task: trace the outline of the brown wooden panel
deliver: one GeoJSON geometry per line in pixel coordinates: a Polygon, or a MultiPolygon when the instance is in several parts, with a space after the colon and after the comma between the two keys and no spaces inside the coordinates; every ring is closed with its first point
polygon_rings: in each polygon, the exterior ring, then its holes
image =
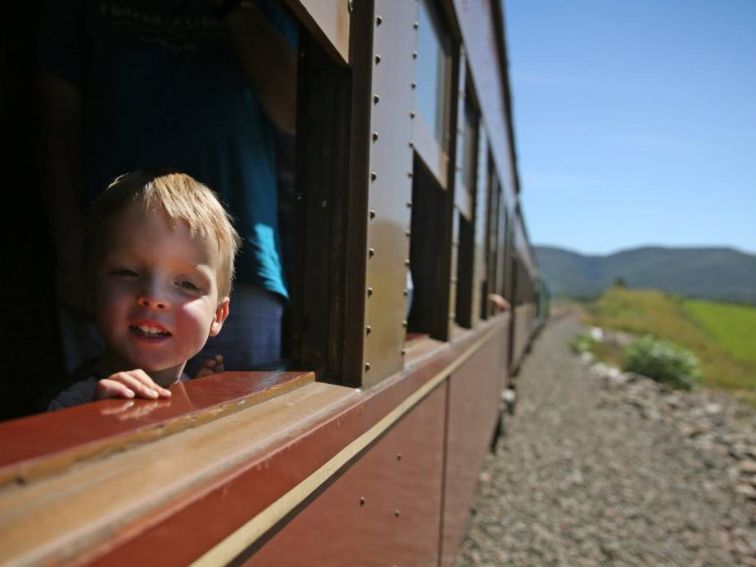
{"type": "Polygon", "coordinates": [[[366,257],[366,297],[365,316],[366,334],[364,348],[363,386],[369,386],[400,370],[403,365],[404,335],[407,301],[405,294],[409,264],[409,243],[412,159],[410,144],[413,97],[414,65],[416,2],[395,2],[391,0],[375,0],[375,15],[372,89],[373,93],[369,158],[371,181],[368,198],[369,214],[366,257]]]}
{"type": "Polygon", "coordinates": [[[271,398],[313,381],[315,377],[310,373],[296,372],[227,372],[171,387],[172,398],[164,400],[105,400],[7,422],[0,425],[0,485],[14,480],[27,482],[36,477],[60,471],[67,466],[95,455],[111,452],[207,422],[271,398]]]}
{"type": "Polygon", "coordinates": [[[530,336],[530,327],[528,314],[529,310],[528,304],[523,304],[514,307],[514,339],[513,354],[513,366],[516,368],[520,363],[530,336]]]}
{"type": "Polygon", "coordinates": [[[206,424],[100,459],[94,459],[50,478],[4,487],[0,496],[0,563],[35,564],[61,563],[74,559],[114,565],[184,565],[201,553],[215,537],[224,537],[235,520],[251,504],[273,500],[292,480],[290,476],[300,464],[290,462],[286,474],[267,475],[277,448],[331,416],[334,411],[356,402],[357,394],[351,389],[319,383],[310,383],[285,395],[237,412],[206,424]],[[170,525],[190,503],[203,500],[229,469],[237,473],[240,466],[254,470],[258,481],[245,498],[234,499],[233,483],[221,484],[222,513],[207,514],[211,506],[195,508],[195,524],[191,531],[173,530],[170,525]],[[162,545],[150,545],[149,538],[132,540],[157,527],[162,545]]]}
{"type": "Polygon", "coordinates": [[[476,484],[480,466],[487,450],[495,427],[499,404],[500,382],[500,343],[506,332],[503,326],[495,338],[450,377],[447,425],[447,451],[445,475],[442,550],[442,565],[451,565],[456,551],[463,537],[465,525],[476,484]]]}
{"type": "Polygon", "coordinates": [[[353,567],[404,565],[433,566],[438,562],[446,385],[445,381],[406,416],[339,478],[249,558],[245,564],[256,567],[318,565],[353,567]]]}
{"type": "Polygon", "coordinates": [[[346,270],[350,264],[346,261],[348,246],[357,240],[355,231],[347,231],[350,216],[349,199],[361,191],[349,185],[349,152],[355,149],[351,143],[351,101],[353,94],[353,78],[350,70],[334,63],[318,43],[305,34],[300,41],[300,56],[298,66],[298,108],[296,147],[296,214],[291,226],[296,244],[289,289],[290,299],[287,340],[287,355],[301,368],[314,369],[319,379],[344,383],[343,355],[345,351],[362,351],[361,334],[351,333],[346,340],[345,323],[346,297],[350,287],[355,285],[355,274],[346,270]]]}
{"type": "MultiPolygon", "coordinates": [[[[451,344],[440,344],[433,354],[413,361],[406,370],[366,392],[313,382],[280,396],[207,423],[96,459],[91,459],[45,479],[30,479],[27,483],[8,485],[0,489],[0,562],[34,563],[74,561],[96,565],[127,565],[142,564],[183,565],[211,553],[205,564],[217,564],[218,553],[228,562],[255,542],[295,507],[351,462],[354,456],[421,401],[456,368],[495,338],[503,327],[497,319],[473,331],[466,331],[451,344]]],[[[52,428],[61,414],[53,414],[52,428]]]]}
{"type": "Polygon", "coordinates": [[[511,311],[499,315],[504,321],[504,332],[498,335],[497,342],[498,354],[499,358],[497,364],[500,383],[499,391],[503,392],[508,386],[510,381],[509,368],[509,351],[511,328],[510,322],[512,317],[511,311]]]}
{"type": "Polygon", "coordinates": [[[349,10],[349,0],[285,0],[286,4],[297,16],[303,24],[333,56],[337,58],[341,63],[346,64],[349,60],[350,15],[349,10]]]}

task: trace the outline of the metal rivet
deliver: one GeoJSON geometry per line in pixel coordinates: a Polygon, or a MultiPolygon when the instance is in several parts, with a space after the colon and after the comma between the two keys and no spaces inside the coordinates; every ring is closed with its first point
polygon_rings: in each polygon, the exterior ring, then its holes
{"type": "Polygon", "coordinates": [[[416,88],[416,83],[414,82],[411,83],[411,88],[414,89],[416,88]]]}
{"type": "Polygon", "coordinates": [[[371,325],[367,325],[366,328],[366,335],[367,335],[371,334],[372,330],[372,329],[371,325]]]}
{"type": "Polygon", "coordinates": [[[412,58],[415,59],[418,57],[418,53],[417,52],[413,52],[412,54],[412,58]]]}
{"type": "Polygon", "coordinates": [[[413,142],[410,141],[408,145],[409,145],[410,148],[414,148],[414,146],[413,142]]]}
{"type": "Polygon", "coordinates": [[[377,132],[372,132],[372,139],[373,141],[377,141],[379,137],[379,136],[377,132]]]}
{"type": "Polygon", "coordinates": [[[406,230],[405,232],[405,236],[408,237],[412,236],[411,235],[411,230],[406,230]]]}
{"type": "Polygon", "coordinates": [[[416,29],[419,27],[419,22],[415,21],[414,23],[413,21],[413,28],[416,29]]]}
{"type": "Polygon", "coordinates": [[[369,248],[368,251],[369,257],[373,257],[375,255],[375,251],[374,248],[369,248]]]}
{"type": "Polygon", "coordinates": [[[371,363],[367,362],[365,364],[365,370],[368,371],[370,370],[370,364],[371,363]]]}
{"type": "Polygon", "coordinates": [[[369,297],[373,295],[373,289],[372,287],[368,287],[367,289],[367,293],[368,297],[369,297]]]}
{"type": "Polygon", "coordinates": [[[365,504],[366,500],[364,496],[362,497],[360,497],[360,506],[363,506],[365,504]]]}
{"type": "MultiPolygon", "coordinates": [[[[402,348],[404,349],[401,349],[400,354],[403,356],[407,355],[406,354],[406,349],[402,348]]],[[[401,456],[399,456],[399,459],[401,459],[401,456]]]]}
{"type": "Polygon", "coordinates": [[[407,173],[407,176],[410,178],[414,177],[413,176],[413,171],[412,173],[411,171],[407,173]]]}
{"type": "Polygon", "coordinates": [[[373,94],[373,100],[374,104],[377,104],[379,101],[380,100],[379,95],[375,94],[374,96],[373,94]]]}
{"type": "Polygon", "coordinates": [[[383,20],[381,16],[377,16],[376,19],[376,25],[380,26],[383,20]]]}
{"type": "Polygon", "coordinates": [[[407,322],[408,321],[404,320],[402,322],[402,327],[406,328],[407,326],[407,322]]]}
{"type": "Polygon", "coordinates": [[[399,510],[395,510],[394,515],[395,517],[399,517],[400,516],[400,512],[399,510]]]}
{"type": "Polygon", "coordinates": [[[404,289],[403,294],[406,298],[409,294],[408,289],[404,289]]]}
{"type": "Polygon", "coordinates": [[[412,207],[412,203],[413,202],[410,201],[406,202],[406,204],[407,208],[411,208],[412,207]]]}
{"type": "Polygon", "coordinates": [[[375,218],[376,214],[375,210],[370,210],[369,213],[369,217],[371,220],[375,218]]]}
{"type": "Polygon", "coordinates": [[[371,181],[375,181],[377,178],[377,174],[374,172],[372,172],[371,171],[370,176],[371,181]]]}
{"type": "Polygon", "coordinates": [[[410,265],[410,261],[411,260],[407,259],[406,258],[404,262],[405,266],[409,266],[410,265]]]}
{"type": "Polygon", "coordinates": [[[415,118],[415,113],[416,112],[412,111],[410,113],[410,118],[413,119],[415,118]]]}
{"type": "Polygon", "coordinates": [[[399,452],[396,457],[397,461],[401,461],[402,460],[402,456],[399,452]]]}
{"type": "Polygon", "coordinates": [[[378,64],[380,63],[382,58],[381,57],[379,54],[376,54],[375,59],[375,63],[378,64]]]}

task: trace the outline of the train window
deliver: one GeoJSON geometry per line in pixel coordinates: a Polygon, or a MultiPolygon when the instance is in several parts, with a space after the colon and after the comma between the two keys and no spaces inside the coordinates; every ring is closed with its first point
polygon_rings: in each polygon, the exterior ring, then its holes
{"type": "Polygon", "coordinates": [[[463,198],[462,177],[452,163],[455,158],[458,163],[464,162],[464,137],[458,134],[452,139],[449,132],[463,129],[465,98],[451,95],[464,90],[465,78],[463,48],[455,45],[436,5],[430,0],[421,0],[419,4],[415,100],[412,140],[414,149],[410,259],[414,289],[412,306],[408,320],[408,338],[421,334],[440,340],[448,340],[455,318],[457,263],[459,224],[454,196],[458,192],[462,197],[458,206],[466,218],[472,217],[472,204],[469,198],[463,198]],[[453,191],[455,183],[461,187],[453,191]]]}
{"type": "Polygon", "coordinates": [[[431,128],[431,131],[439,146],[443,148],[447,147],[446,140],[448,110],[447,106],[449,77],[450,73],[450,59],[446,42],[437,14],[427,0],[423,0],[419,3],[418,28],[417,94],[418,109],[422,117],[431,128]]]}
{"type": "Polygon", "coordinates": [[[413,126],[413,142],[416,150],[443,190],[447,185],[447,175],[449,144],[452,61],[450,41],[445,31],[440,17],[430,0],[421,0],[419,4],[415,98],[417,111],[413,126]]]}
{"type": "Polygon", "coordinates": [[[481,318],[487,318],[492,312],[488,294],[494,293],[497,288],[497,263],[500,252],[498,243],[500,208],[503,204],[501,200],[501,189],[495,169],[493,159],[489,159],[487,205],[485,240],[485,271],[484,278],[481,284],[481,318]]]}
{"type": "MultiPolygon", "coordinates": [[[[82,191],[68,199],[59,188],[82,156],[74,155],[80,148],[97,168],[84,173],[89,199],[113,177],[128,170],[160,164],[187,172],[217,190],[230,208],[242,236],[253,242],[255,235],[273,235],[265,241],[267,260],[274,246],[281,254],[277,282],[284,282],[290,297],[284,320],[283,358],[268,360],[257,368],[291,366],[290,359],[297,368],[325,368],[337,333],[328,323],[346,284],[340,257],[344,238],[334,245],[335,226],[347,216],[336,196],[346,194],[345,170],[350,101],[350,72],[319,34],[316,40],[287,8],[269,2],[271,11],[262,13],[279,41],[277,55],[272,43],[266,45],[276,77],[283,75],[284,46],[295,64],[293,79],[273,97],[277,103],[294,102],[299,88],[298,136],[291,135],[296,107],[284,116],[272,110],[255,125],[237,119],[250,113],[245,89],[254,84],[242,57],[229,59],[225,44],[205,41],[210,34],[234,33],[230,21],[197,15],[189,8],[187,18],[146,17],[161,8],[143,7],[143,13],[120,13],[105,6],[99,16],[104,27],[117,26],[121,38],[166,38],[166,41],[149,41],[135,59],[111,51],[113,42],[73,42],[87,54],[70,53],[64,38],[80,33],[86,35],[89,18],[79,18],[62,4],[52,1],[23,8],[22,25],[10,40],[12,63],[2,69],[3,83],[9,86],[2,110],[3,138],[18,140],[9,146],[19,153],[8,174],[26,177],[37,190],[25,193],[28,211],[43,208],[41,195],[54,195],[62,206],[49,208],[54,213],[81,206],[86,199],[82,191]],[[276,154],[279,160],[263,175],[242,158],[258,143],[267,143],[264,161],[276,154]],[[262,178],[275,184],[265,195],[265,219],[254,218],[259,208],[248,203],[261,196],[237,190],[246,179],[245,188],[258,187],[262,178]],[[105,126],[85,131],[83,148],[70,143],[79,136],[54,129],[98,121],[105,126]],[[48,44],[35,62],[31,29],[48,25],[56,32],[40,35],[48,44]],[[175,54],[183,72],[168,74],[160,71],[161,50],[175,54]],[[122,86],[133,83],[134,65],[142,57],[150,59],[138,69],[143,96],[135,98],[122,86]],[[72,57],[83,64],[82,81],[69,85],[66,65],[72,57]],[[70,110],[80,110],[84,119],[53,123],[70,110]],[[110,78],[106,86],[85,78],[101,73],[110,78]],[[195,78],[207,75],[216,77],[211,89],[195,78]],[[206,144],[222,132],[224,145],[206,144]],[[69,95],[77,100],[79,107],[64,107],[69,95]],[[99,135],[118,140],[118,144],[104,143],[99,135]],[[50,180],[55,184],[56,192],[44,191],[50,180]],[[41,146],[45,153],[37,160],[34,149],[41,146]],[[222,113],[204,113],[208,105],[222,113]],[[146,99],[161,101],[158,108],[146,99]],[[33,105],[41,99],[41,111],[33,105]]],[[[4,247],[4,254],[12,255],[7,263],[18,266],[17,277],[4,279],[0,295],[5,298],[30,296],[28,301],[6,301],[7,305],[33,304],[33,317],[15,317],[17,345],[5,348],[6,373],[30,378],[14,386],[0,407],[0,417],[7,418],[45,410],[50,399],[66,385],[68,372],[79,364],[62,354],[53,277],[55,262],[51,252],[62,236],[11,217],[2,226],[25,237],[23,247],[4,247]],[[30,369],[28,363],[40,352],[49,353],[30,369]]],[[[259,242],[239,258],[237,290],[271,265],[255,268],[247,260],[256,253],[259,242]]],[[[56,231],[74,233],[72,220],[53,223],[56,231]]],[[[271,99],[268,82],[257,97],[271,99]]],[[[226,324],[220,339],[234,330],[226,324]]],[[[242,302],[233,301],[232,316],[242,302]]],[[[271,291],[283,293],[274,281],[271,291]]]]}
{"type": "Polygon", "coordinates": [[[509,300],[508,282],[509,270],[507,266],[510,252],[508,239],[510,219],[508,210],[505,201],[502,201],[500,208],[498,234],[498,245],[501,261],[499,261],[497,268],[496,284],[495,293],[509,300]]]}
{"type": "Polygon", "coordinates": [[[464,103],[463,122],[458,142],[458,180],[455,190],[456,213],[458,223],[455,316],[455,322],[462,327],[470,328],[473,324],[473,299],[475,244],[475,208],[478,131],[478,115],[473,103],[472,94],[469,89],[464,103]]]}
{"type": "Polygon", "coordinates": [[[440,188],[433,174],[415,154],[413,170],[412,207],[410,249],[410,263],[414,288],[411,308],[408,321],[408,340],[422,334],[445,340],[448,329],[448,316],[445,302],[440,300],[448,293],[448,260],[451,254],[451,240],[447,235],[448,223],[443,221],[448,217],[449,204],[448,193],[440,188]]]}

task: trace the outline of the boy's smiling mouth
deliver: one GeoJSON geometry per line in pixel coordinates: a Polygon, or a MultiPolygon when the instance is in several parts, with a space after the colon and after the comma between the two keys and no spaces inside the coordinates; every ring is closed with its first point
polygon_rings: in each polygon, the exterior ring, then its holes
{"type": "Polygon", "coordinates": [[[171,333],[161,327],[147,324],[135,324],[129,326],[130,331],[143,337],[152,339],[170,337],[171,333]]]}

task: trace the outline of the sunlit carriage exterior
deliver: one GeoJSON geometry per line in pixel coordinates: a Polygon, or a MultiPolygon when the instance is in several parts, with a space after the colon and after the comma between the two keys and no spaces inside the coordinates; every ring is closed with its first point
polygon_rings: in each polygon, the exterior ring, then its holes
{"type": "Polygon", "coordinates": [[[171,401],[104,401],[0,424],[0,561],[11,564],[314,565],[450,565],[461,541],[480,466],[502,414],[501,399],[547,311],[520,206],[501,2],[480,0],[290,0],[286,3],[301,24],[296,155],[296,252],[288,339],[290,364],[268,372],[226,373],[176,386],[171,401]],[[491,293],[503,297],[512,307],[500,312],[490,300],[491,293]]]}

